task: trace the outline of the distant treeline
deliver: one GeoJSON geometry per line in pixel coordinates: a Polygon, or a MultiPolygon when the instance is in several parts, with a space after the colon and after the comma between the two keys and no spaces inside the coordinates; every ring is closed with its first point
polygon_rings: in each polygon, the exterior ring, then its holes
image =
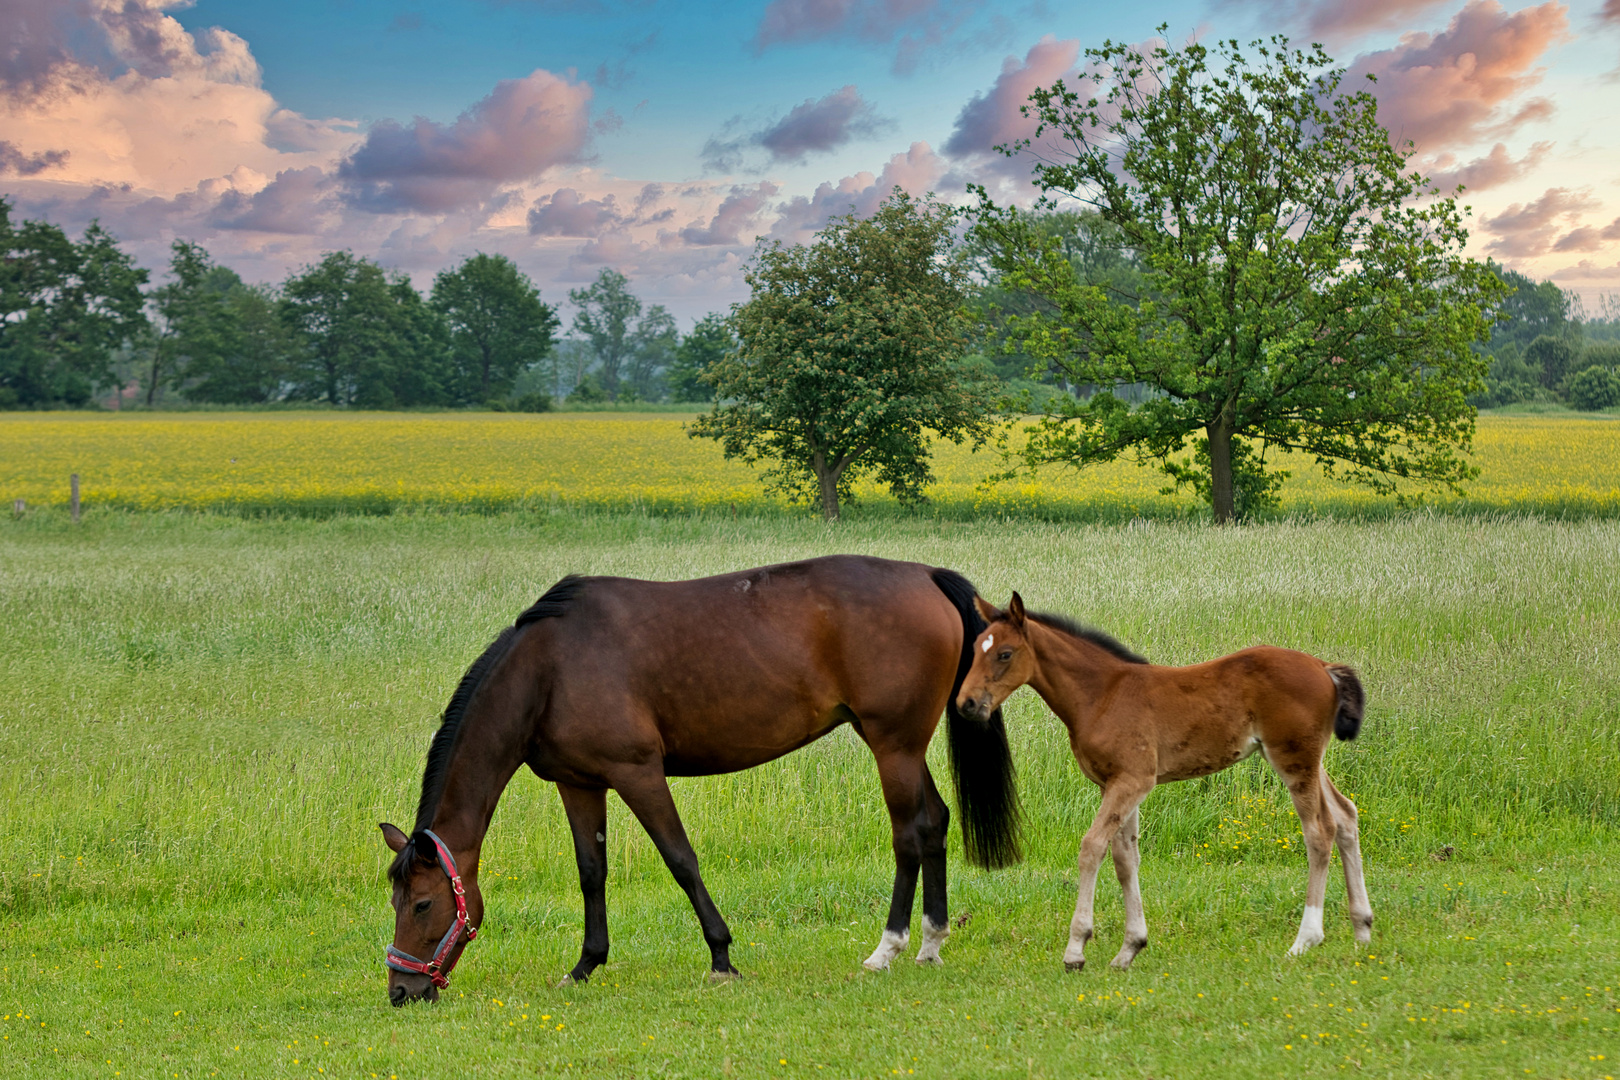
{"type": "Polygon", "coordinates": [[[437,275],[426,297],[404,276],[348,251],[331,252],[276,285],[249,284],[192,241],[174,242],[167,283],[148,288],[149,275],[96,224],[77,243],[48,221],[12,222],[10,205],[0,198],[0,408],[84,407],[111,391],[147,406],[173,401],[228,405],[310,402],[352,408],[483,407],[544,411],[559,397],[579,401],[704,401],[712,395],[697,373],[734,344],[722,315],[709,315],[683,336],[663,305],[644,306],[622,274],[606,268],[590,286],[568,293],[576,309],[570,337],[559,339],[560,320],[529,278],[504,256],[478,254],[437,275]]]}
{"type": "MultiPolygon", "coordinates": [[[[347,251],[331,252],[276,285],[250,284],[195,243],[175,241],[165,283],[159,285],[97,224],[76,242],[48,221],[12,221],[10,204],[0,198],[0,409],[85,407],[116,392],[121,403],[242,405],[308,403],[367,409],[458,407],[546,410],[558,402],[704,402],[714,395],[700,373],[738,344],[727,316],[710,313],[684,335],[663,305],[643,305],[622,273],[606,267],[592,284],[567,295],[576,312],[567,330],[531,281],[505,256],[478,254],[437,275],[426,297],[406,277],[347,251]]],[[[1490,267],[1511,289],[1488,341],[1475,346],[1490,359],[1484,390],[1470,400],[1482,407],[1557,400],[1585,410],[1620,405],[1620,296],[1606,295],[1595,312],[1585,311],[1578,296],[1492,263],[1490,267]]],[[[1040,309],[1041,299],[1003,286],[992,266],[996,253],[982,232],[970,232],[960,250],[976,284],[971,304],[979,319],[975,350],[1028,407],[1039,409],[1055,394],[1085,399],[1097,387],[1071,384],[1059,369],[1042,370],[1001,332],[1008,318],[1040,309]]],[[[1035,229],[1055,236],[1077,279],[1123,296],[1147,295],[1141,258],[1093,213],[1031,214],[1035,229]]],[[[1128,402],[1152,392],[1134,385],[1110,388],[1128,402]]]]}

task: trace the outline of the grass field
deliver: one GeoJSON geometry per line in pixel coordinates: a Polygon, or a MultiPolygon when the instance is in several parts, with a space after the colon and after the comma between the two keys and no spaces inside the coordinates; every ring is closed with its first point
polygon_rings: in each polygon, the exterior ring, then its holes
{"type": "MultiPolygon", "coordinates": [[[[633,509],[658,512],[771,513],[781,504],[764,493],[751,467],[725,461],[715,443],[686,437],[683,416],[667,414],[376,414],[277,412],[256,413],[110,414],[0,414],[0,498],[44,506],[66,505],[69,474],[80,474],[86,505],[143,510],[178,508],[309,515],[433,508],[487,511],[507,509],[633,509]]],[[[1441,510],[1472,513],[1524,510],[1556,516],[1620,516],[1620,417],[1565,415],[1482,416],[1473,459],[1483,472],[1464,498],[1429,493],[1423,497],[1441,510]]],[[[1002,466],[993,450],[975,454],[947,443],[937,448],[928,515],[966,521],[992,514],[1044,520],[1106,521],[1198,519],[1208,512],[1192,495],[1162,496],[1163,475],[1124,461],[1079,472],[1059,468],[985,488],[983,481],[1002,466]]],[[[1325,478],[1309,460],[1284,456],[1280,464],[1294,474],[1282,489],[1282,515],[1388,516],[1395,500],[1325,478]]],[[[858,489],[872,513],[893,511],[888,494],[869,484],[858,489]]]]}
{"type": "MultiPolygon", "coordinates": [[[[1225,530],[1167,522],[1114,526],[875,519],[829,528],[800,518],[567,512],[284,519],[91,511],[76,529],[55,511],[0,523],[0,921],[0,1074],[75,1077],[745,1076],[778,1077],[1616,1076],[1620,1059],[1620,521],[1414,515],[1359,525],[1295,521],[1225,530]],[[847,730],[768,767],[732,777],[676,781],[676,795],[747,978],[715,989],[703,983],[707,955],[686,900],[616,801],[610,825],[612,961],[588,987],[553,989],[578,953],[580,905],[562,812],[548,786],[520,775],[497,813],[483,863],[487,921],[440,1006],[389,1009],[380,957],[391,928],[376,821],[409,819],[427,740],[460,672],[502,625],[564,571],[683,577],[838,549],[917,559],[960,568],[998,601],[1016,586],[1034,606],[1068,612],[1111,630],[1159,662],[1189,662],[1264,639],[1360,666],[1371,698],[1363,736],[1329,751],[1329,770],[1360,805],[1376,925],[1370,949],[1353,945],[1338,883],[1329,888],[1327,944],[1289,961],[1306,871],[1285,795],[1259,761],[1155,792],[1144,805],[1144,888],[1152,942],[1131,973],[1062,971],[1077,841],[1096,803],[1044,706],[1023,690],[1008,709],[1028,818],[1026,862],[994,875],[966,867],[953,836],[952,936],[943,969],[858,970],[879,931],[893,870],[874,767],[847,730]]],[[[1121,932],[1119,899],[1104,870],[1096,951],[1109,956],[1121,932]]]]}

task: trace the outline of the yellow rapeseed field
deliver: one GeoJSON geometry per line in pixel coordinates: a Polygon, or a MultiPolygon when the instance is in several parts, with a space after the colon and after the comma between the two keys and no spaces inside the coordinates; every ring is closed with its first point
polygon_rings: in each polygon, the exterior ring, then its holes
{"type": "MultiPolygon", "coordinates": [[[[724,460],[714,442],[686,437],[683,416],[666,414],[439,414],[274,412],[165,414],[0,413],[0,498],[56,507],[67,503],[69,474],[79,473],[85,505],[151,510],[176,508],[304,513],[446,507],[484,510],[555,505],[683,511],[774,509],[782,503],[764,494],[752,468],[724,460]]],[[[1464,499],[1430,493],[1426,501],[1437,506],[1606,515],[1620,513],[1620,419],[1558,415],[1480,418],[1474,460],[1483,471],[1464,499]]],[[[996,454],[941,444],[934,462],[938,483],[928,492],[936,507],[951,512],[1117,517],[1190,515],[1200,509],[1191,494],[1160,496],[1161,475],[1127,462],[1079,471],[1055,467],[1029,478],[984,487],[983,480],[1002,466],[996,454]]],[[[1325,480],[1308,459],[1281,460],[1294,474],[1282,490],[1285,513],[1363,512],[1393,504],[1359,487],[1325,480]]],[[[886,492],[869,485],[860,492],[864,502],[886,503],[886,492]]]]}

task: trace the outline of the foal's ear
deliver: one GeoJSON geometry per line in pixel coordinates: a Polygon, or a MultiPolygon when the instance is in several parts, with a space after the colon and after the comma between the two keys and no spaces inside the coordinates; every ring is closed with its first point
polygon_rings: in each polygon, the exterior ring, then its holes
{"type": "Polygon", "coordinates": [[[974,603],[977,611],[987,624],[992,624],[1002,618],[1002,613],[980,596],[974,595],[974,603]]]}
{"type": "Polygon", "coordinates": [[[1015,591],[1012,596],[1007,609],[1007,617],[1014,627],[1021,629],[1025,623],[1026,614],[1023,602],[1020,595],[1015,591]]]}
{"type": "Polygon", "coordinates": [[[408,844],[408,837],[397,827],[389,823],[384,822],[379,825],[384,837],[385,841],[389,848],[397,854],[408,844]]]}

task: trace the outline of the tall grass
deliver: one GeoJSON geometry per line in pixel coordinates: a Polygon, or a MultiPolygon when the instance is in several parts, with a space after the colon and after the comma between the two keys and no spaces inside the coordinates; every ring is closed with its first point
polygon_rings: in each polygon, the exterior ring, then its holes
{"type": "MultiPolygon", "coordinates": [[[[17,912],[85,903],[250,897],[267,891],[367,887],[387,859],[375,823],[410,817],[428,737],[462,669],[515,613],[567,571],[674,579],[843,549],[956,567],[999,603],[1016,587],[1031,607],[1070,613],[1116,634],[1158,663],[1186,664],[1264,640],[1360,667],[1371,703],[1361,738],[1332,748],[1327,767],[1362,807],[1370,859],[1407,862],[1447,843],[1481,854],[1608,834],[1620,820],[1619,524],[1415,517],[1360,527],[1297,523],[1233,529],[1157,524],[1123,528],[885,522],[836,529],[777,519],[721,522],[624,516],[352,519],[280,523],[197,517],[104,514],[76,528],[45,517],[0,531],[0,654],[8,658],[0,757],[14,763],[0,778],[0,906],[17,912]]],[[[889,831],[869,754],[847,730],[772,765],[736,776],[676,781],[676,796],[701,858],[711,865],[754,864],[784,875],[851,863],[883,876],[889,831]]],[[[1296,864],[1301,854],[1285,793],[1258,758],[1217,776],[1161,789],[1144,807],[1146,857],[1296,864]]],[[[1067,867],[1097,801],[1069,757],[1061,728],[1027,690],[1013,698],[1008,715],[1028,818],[1028,873],[1058,873],[1067,867]]],[[[484,859],[495,871],[542,877],[564,897],[574,888],[564,820],[550,788],[521,773],[499,810],[484,859]]],[[[659,865],[652,847],[615,802],[611,865],[620,882],[659,865]]]]}

